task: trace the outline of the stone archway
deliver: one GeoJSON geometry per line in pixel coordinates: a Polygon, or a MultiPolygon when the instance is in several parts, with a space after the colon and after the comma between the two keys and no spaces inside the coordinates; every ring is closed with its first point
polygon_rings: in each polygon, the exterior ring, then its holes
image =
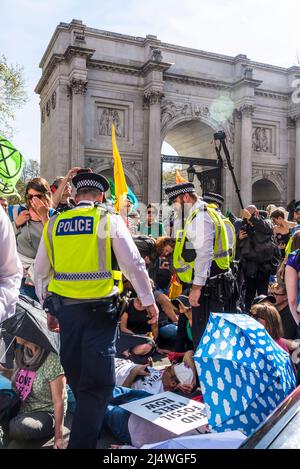
{"type": "Polygon", "coordinates": [[[272,204],[279,206],[283,204],[281,193],[277,186],[271,181],[267,179],[260,179],[253,183],[252,190],[252,198],[253,204],[257,206],[258,209],[265,209],[267,205],[272,204]]]}
{"type": "MultiPolygon", "coordinates": [[[[139,162],[135,162],[134,160],[123,160],[123,168],[127,183],[138,199],[141,199],[142,195],[141,170],[139,162]]],[[[108,179],[111,177],[114,179],[113,168],[113,159],[108,164],[107,159],[89,158],[87,162],[88,166],[92,168],[96,172],[103,175],[108,179]]]]}
{"type": "MultiPolygon", "coordinates": [[[[163,141],[169,144],[176,152],[180,157],[180,164],[182,164],[182,176],[188,180],[187,171],[188,166],[192,164],[196,171],[194,182],[197,194],[202,195],[203,189],[215,192],[221,192],[226,199],[226,186],[224,179],[224,173],[219,166],[217,157],[213,141],[213,133],[219,128],[206,117],[202,118],[187,114],[176,116],[172,119],[166,122],[162,129],[163,141]]],[[[172,164],[167,162],[164,154],[163,159],[163,186],[166,185],[166,178],[168,183],[175,182],[175,170],[173,170],[173,175],[164,173],[172,171],[172,164]]]]}

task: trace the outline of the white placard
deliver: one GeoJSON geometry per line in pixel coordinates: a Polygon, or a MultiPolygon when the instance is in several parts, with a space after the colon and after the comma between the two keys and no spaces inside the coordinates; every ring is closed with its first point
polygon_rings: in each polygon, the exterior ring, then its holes
{"type": "Polygon", "coordinates": [[[178,435],[179,435],[196,428],[208,424],[208,421],[206,415],[205,405],[196,401],[183,397],[171,392],[165,392],[160,394],[154,395],[119,406],[139,416],[178,435]]]}

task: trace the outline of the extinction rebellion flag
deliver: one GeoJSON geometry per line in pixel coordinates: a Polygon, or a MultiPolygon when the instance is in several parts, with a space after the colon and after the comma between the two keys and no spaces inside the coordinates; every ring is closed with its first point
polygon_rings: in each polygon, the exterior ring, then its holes
{"type": "Polygon", "coordinates": [[[23,167],[23,158],[20,152],[4,137],[0,135],[0,195],[5,196],[10,196],[18,193],[15,187],[17,182],[20,178],[23,167]]]}

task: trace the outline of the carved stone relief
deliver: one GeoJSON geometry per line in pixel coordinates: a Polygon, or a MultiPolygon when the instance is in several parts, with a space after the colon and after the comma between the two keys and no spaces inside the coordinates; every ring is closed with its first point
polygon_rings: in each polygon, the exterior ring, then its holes
{"type": "Polygon", "coordinates": [[[50,112],[50,99],[49,99],[46,104],[46,113],[49,118],[50,112]]]}
{"type": "Polygon", "coordinates": [[[69,86],[69,93],[72,94],[72,93],[77,94],[85,94],[87,90],[87,81],[80,79],[72,78],[72,79],[69,86]]]}
{"type": "Polygon", "coordinates": [[[161,89],[157,88],[150,88],[144,92],[144,100],[145,104],[150,105],[160,104],[164,95],[164,94],[161,89]]]}
{"type": "Polygon", "coordinates": [[[97,123],[98,123],[98,129],[99,135],[107,136],[111,136],[112,132],[112,124],[114,124],[117,137],[124,137],[124,119],[125,121],[124,111],[114,109],[110,108],[99,108],[97,123]]]}
{"type": "Polygon", "coordinates": [[[252,149],[257,152],[262,152],[271,153],[272,151],[272,130],[268,128],[262,127],[254,127],[254,130],[252,136],[252,149]]]}
{"type": "Polygon", "coordinates": [[[162,104],[161,109],[161,124],[163,129],[174,119],[184,116],[188,119],[195,120],[202,120],[203,118],[210,121],[212,126],[219,130],[223,130],[226,134],[227,138],[230,143],[234,143],[235,133],[235,115],[234,113],[227,119],[221,125],[211,116],[209,107],[205,105],[201,105],[197,103],[176,103],[168,100],[164,100],[162,104]]]}
{"type": "Polygon", "coordinates": [[[56,105],[56,91],[54,91],[51,97],[51,101],[52,109],[55,109],[56,105]]]}
{"type": "Polygon", "coordinates": [[[152,60],[159,63],[160,62],[162,61],[162,53],[160,49],[154,48],[152,50],[152,60]]]}

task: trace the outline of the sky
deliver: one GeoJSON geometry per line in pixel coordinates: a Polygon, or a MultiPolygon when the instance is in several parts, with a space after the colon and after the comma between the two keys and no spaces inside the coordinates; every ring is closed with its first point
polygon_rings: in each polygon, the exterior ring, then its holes
{"type": "Polygon", "coordinates": [[[298,64],[300,53],[300,31],[299,27],[300,9],[300,0],[294,0],[193,0],[22,0],[0,0],[0,55],[5,55],[9,63],[23,65],[28,102],[16,115],[13,142],[26,159],[32,158],[39,161],[40,145],[40,119],[39,96],[35,94],[34,89],[41,75],[39,64],[45,50],[56,27],[61,22],[70,22],[73,18],[82,20],[89,27],[142,37],[152,33],[164,42],[234,56],[240,53],[245,54],[252,60],[287,67],[298,64]]]}

